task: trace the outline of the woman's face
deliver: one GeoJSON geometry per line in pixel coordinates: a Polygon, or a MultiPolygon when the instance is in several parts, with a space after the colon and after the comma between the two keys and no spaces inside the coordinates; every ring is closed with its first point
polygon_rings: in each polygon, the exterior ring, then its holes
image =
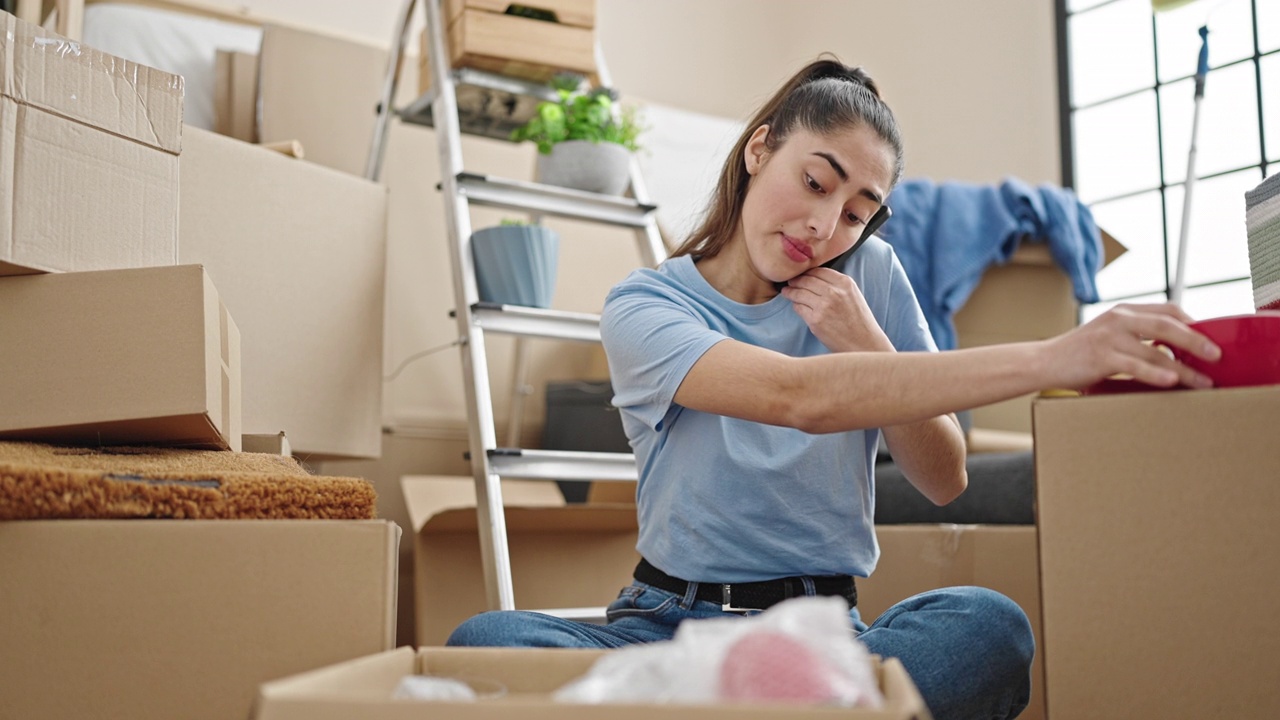
{"type": "Polygon", "coordinates": [[[895,157],[891,147],[867,126],[858,126],[828,135],[797,128],[772,152],[765,145],[769,126],[760,126],[746,145],[744,156],[747,172],[752,175],[744,202],[738,237],[756,276],[773,283],[784,282],[830,260],[851,247],[861,235],[868,220],[880,208],[891,187],[895,157]]]}

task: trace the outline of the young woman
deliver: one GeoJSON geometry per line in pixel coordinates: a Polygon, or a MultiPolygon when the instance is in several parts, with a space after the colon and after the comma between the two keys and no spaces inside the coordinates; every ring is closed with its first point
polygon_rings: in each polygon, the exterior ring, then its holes
{"type": "Polygon", "coordinates": [[[873,465],[880,432],[907,479],[935,504],[948,504],[967,487],[964,438],[952,412],[1052,387],[1081,387],[1120,371],[1157,386],[1208,386],[1207,379],[1142,341],[1153,338],[1211,360],[1218,349],[1186,325],[1190,319],[1172,305],[1121,306],[1064,335],[1044,341],[938,353],[903,269],[889,246],[873,236],[835,270],[822,266],[857,244],[903,172],[902,142],[894,118],[867,74],[832,60],[819,60],[802,69],[753,117],[727,160],[703,225],[659,269],[636,271],[608,294],[601,328],[618,406],[639,467],[639,551],[644,559],[600,627],[527,612],[486,613],[463,623],[448,641],[453,645],[607,647],[672,638],[679,621],[763,609],[795,594],[839,595],[849,600],[853,628],[872,652],[901,658],[937,718],[1015,717],[1027,703],[1034,644],[1027,618],[1016,604],[995,592],[973,587],[935,590],[900,602],[867,627],[857,614],[854,578],[869,576],[879,555],[873,525],[873,465]]]}

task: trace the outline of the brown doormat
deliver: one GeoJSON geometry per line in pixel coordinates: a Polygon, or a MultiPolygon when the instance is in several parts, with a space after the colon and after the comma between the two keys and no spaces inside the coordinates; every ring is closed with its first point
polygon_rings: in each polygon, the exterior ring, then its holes
{"type": "Polygon", "coordinates": [[[70,447],[21,442],[0,442],[0,519],[133,518],[214,519],[371,519],[376,517],[376,493],[371,483],[359,478],[313,476],[292,458],[267,454],[140,447],[70,447]]]}

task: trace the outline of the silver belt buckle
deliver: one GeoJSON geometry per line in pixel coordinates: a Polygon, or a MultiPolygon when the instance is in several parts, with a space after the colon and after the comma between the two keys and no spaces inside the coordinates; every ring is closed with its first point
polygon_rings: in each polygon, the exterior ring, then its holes
{"type": "Polygon", "coordinates": [[[731,584],[722,584],[722,611],[727,612],[744,614],[750,612],[760,611],[760,608],[752,608],[738,607],[733,604],[731,593],[731,584]]]}

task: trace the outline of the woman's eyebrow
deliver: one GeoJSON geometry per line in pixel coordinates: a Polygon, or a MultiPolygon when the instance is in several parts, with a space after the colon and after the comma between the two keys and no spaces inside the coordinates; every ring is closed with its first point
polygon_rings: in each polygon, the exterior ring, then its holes
{"type": "MultiPolygon", "coordinates": [[[[820,157],[826,160],[831,166],[842,182],[848,181],[849,177],[848,173],[832,154],[820,151],[816,151],[811,154],[820,157]]],[[[870,199],[878,204],[883,204],[883,200],[878,194],[871,190],[863,188],[858,193],[870,199]]]]}

